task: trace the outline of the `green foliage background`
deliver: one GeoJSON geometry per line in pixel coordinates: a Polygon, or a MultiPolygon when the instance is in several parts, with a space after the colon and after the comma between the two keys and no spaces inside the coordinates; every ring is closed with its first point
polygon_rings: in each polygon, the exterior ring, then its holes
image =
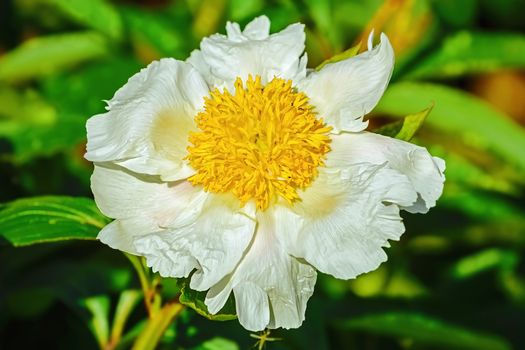
{"type": "MultiPolygon", "coordinates": [[[[184,310],[164,308],[161,315],[178,315],[160,340],[159,349],[246,349],[257,342],[235,321],[216,321],[203,317],[202,294],[184,291],[184,281],[161,280],[144,269],[140,260],[125,256],[93,240],[107,220],[94,206],[89,188],[90,164],[83,160],[86,118],[104,111],[104,103],[128,78],[152,60],[167,56],[184,60],[204,36],[222,30],[227,19],[245,24],[256,15],[267,14],[272,21],[272,32],[299,20],[307,25],[307,49],[310,68],[355,45],[371,28],[388,33],[397,54],[393,79],[383,99],[370,117],[372,129],[434,106],[414,140],[447,161],[445,193],[428,215],[405,215],[406,234],[388,250],[389,260],[377,270],[348,282],[320,275],[302,327],[296,330],[276,330],[270,335],[281,340],[266,343],[267,349],[525,349],[525,262],[523,256],[525,245],[525,29],[523,0],[385,0],[249,0],[123,1],[94,0],[10,0],[0,2],[0,185],[0,279],[0,349],[68,349],[128,349],[149,326],[150,334],[162,324],[148,323],[140,286],[154,289],[162,300],[173,300],[183,290],[184,310]]],[[[417,117],[379,130],[409,137],[421,121],[417,117]]],[[[225,310],[217,319],[232,319],[231,310],[225,310]]]]}

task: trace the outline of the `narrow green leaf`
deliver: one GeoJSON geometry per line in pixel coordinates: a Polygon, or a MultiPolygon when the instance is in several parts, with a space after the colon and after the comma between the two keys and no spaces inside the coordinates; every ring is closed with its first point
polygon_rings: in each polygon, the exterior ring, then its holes
{"type": "Polygon", "coordinates": [[[219,321],[223,321],[232,320],[237,318],[235,310],[235,302],[232,295],[228,300],[223,308],[216,314],[210,314],[204,302],[206,294],[206,292],[200,292],[192,290],[189,286],[189,282],[185,281],[181,290],[181,294],[179,300],[183,304],[195,310],[199,314],[211,320],[219,321]]]}
{"type": "Polygon", "coordinates": [[[425,295],[429,292],[421,282],[414,276],[410,272],[400,268],[390,268],[386,266],[382,266],[376,270],[361,275],[360,278],[342,283],[351,289],[357,296],[364,298],[381,296],[391,298],[417,298],[425,295]]]}
{"type": "Polygon", "coordinates": [[[515,252],[494,248],[489,248],[475,254],[467,256],[459,260],[451,269],[451,274],[454,278],[461,279],[468,278],[488,270],[491,269],[497,269],[512,270],[517,264],[519,260],[519,256],[515,252]]]}
{"type": "Polygon", "coordinates": [[[463,28],[471,26],[475,24],[480,6],[477,0],[465,0],[461,1],[451,0],[440,0],[432,3],[436,15],[448,26],[455,28],[463,28]]]}
{"type": "Polygon", "coordinates": [[[386,125],[374,131],[374,132],[382,135],[391,137],[405,141],[410,141],[423,124],[433,107],[433,105],[420,112],[406,116],[403,120],[394,122],[386,125]]]}
{"type": "Polygon", "coordinates": [[[525,169],[525,130],[500,112],[496,110],[485,102],[469,94],[456,89],[436,84],[411,82],[400,82],[390,85],[376,108],[376,112],[402,117],[416,110],[421,110],[434,101],[436,102],[433,112],[432,117],[428,119],[427,123],[459,138],[468,145],[481,150],[487,149],[492,151],[514,166],[525,169]]]}
{"type": "Polygon", "coordinates": [[[122,35],[123,29],[122,22],[119,14],[113,6],[108,2],[104,0],[91,0],[87,1],[83,0],[44,0],[48,3],[57,7],[62,12],[74,21],[78,23],[97,30],[104,34],[105,34],[114,39],[120,39],[122,35]]]}
{"type": "Polygon", "coordinates": [[[239,346],[234,342],[228,339],[227,339],[220,337],[216,337],[206,341],[200,345],[192,349],[193,350],[239,350],[239,346]]]}
{"type": "Polygon", "coordinates": [[[145,319],[138,322],[134,325],[133,325],[129,331],[124,334],[119,342],[116,347],[117,350],[120,350],[129,349],[134,340],[140,335],[146,326],[148,319],[145,319]]]}
{"type": "Polygon", "coordinates": [[[137,304],[142,298],[142,292],[139,290],[124,290],[121,294],[117,305],[113,322],[112,326],[111,335],[110,341],[112,345],[118,344],[120,340],[128,318],[133,310],[137,304]]]}
{"type": "Polygon", "coordinates": [[[104,295],[87,298],[80,301],[81,305],[87,309],[88,309],[91,314],[91,318],[89,320],[89,327],[93,333],[101,349],[103,349],[108,342],[109,334],[109,316],[110,300],[108,295],[104,295]]]}
{"type": "Polygon", "coordinates": [[[316,26],[316,30],[328,43],[331,50],[335,49],[337,51],[344,47],[342,41],[341,30],[334,30],[334,23],[333,4],[331,1],[305,0],[305,4],[309,14],[316,26]]]}
{"type": "Polygon", "coordinates": [[[64,34],[51,35],[44,37],[38,37],[27,41],[0,58],[0,81],[4,80],[10,82],[18,82],[50,74],[70,67],[79,63],[91,60],[106,55],[108,51],[107,43],[103,36],[98,33],[89,31],[90,32],[79,32],[64,34]]]}
{"type": "Polygon", "coordinates": [[[79,197],[50,196],[21,199],[7,203],[4,209],[0,211],[0,235],[15,246],[23,246],[40,243],[76,239],[95,239],[99,231],[109,221],[98,210],[93,200],[79,197]]]}
{"type": "Polygon", "coordinates": [[[504,68],[525,68],[525,36],[521,34],[507,33],[459,32],[444,40],[442,46],[427,58],[421,61],[407,76],[413,78],[455,77],[473,73],[488,72],[504,68]]]}
{"type": "Polygon", "coordinates": [[[461,144],[450,146],[456,135],[447,135],[434,133],[433,137],[436,137],[441,140],[445,146],[430,146],[429,150],[432,155],[437,156],[445,160],[446,164],[446,171],[447,183],[454,183],[460,186],[465,186],[469,188],[480,189],[507,194],[507,195],[518,196],[521,190],[520,185],[525,179],[522,179],[521,173],[514,168],[492,157],[488,154],[485,154],[487,160],[478,161],[479,158],[474,160],[459,153],[461,144]],[[487,164],[490,164],[491,172],[486,172],[487,164]]]}
{"type": "Polygon", "coordinates": [[[318,71],[328,64],[335,63],[356,56],[359,51],[361,47],[361,43],[358,44],[324,61],[315,68],[316,71],[318,71]]]}
{"type": "Polygon", "coordinates": [[[236,21],[243,20],[248,18],[253,17],[263,9],[265,4],[263,0],[230,0],[228,8],[229,12],[228,18],[231,18],[231,20],[236,21]]]}
{"type": "Polygon", "coordinates": [[[6,86],[0,86],[0,123],[13,122],[20,124],[31,123],[40,126],[50,125],[56,120],[56,112],[53,106],[48,103],[38,92],[32,89],[19,90],[6,86]]]}
{"type": "Polygon", "coordinates": [[[184,59],[191,48],[191,40],[188,40],[189,33],[184,32],[191,23],[184,24],[183,22],[175,22],[172,17],[166,16],[165,12],[157,11],[145,11],[141,9],[133,7],[124,6],[120,8],[125,23],[129,31],[131,42],[138,54],[143,56],[146,55],[145,59],[149,59],[151,54],[153,58],[167,56],[184,59]]]}
{"type": "Polygon", "coordinates": [[[151,350],[155,349],[162,336],[167,328],[172,322],[177,315],[181,312],[184,307],[178,303],[168,303],[148,321],[145,327],[137,338],[132,348],[134,350],[151,350]]]}
{"type": "MultiPolygon", "coordinates": [[[[460,212],[477,221],[486,225],[490,222],[502,224],[503,223],[515,222],[518,227],[525,228],[525,218],[523,215],[523,209],[519,206],[492,192],[469,189],[463,185],[460,187],[450,187],[448,191],[445,191],[440,199],[440,207],[449,209],[460,212]]],[[[521,238],[525,242],[525,235],[521,238]]]]}
{"type": "Polygon", "coordinates": [[[379,314],[367,315],[342,322],[341,327],[345,329],[364,331],[376,334],[391,336],[404,339],[409,339],[418,344],[425,344],[432,345],[438,348],[454,349],[497,350],[511,350],[510,345],[503,339],[495,335],[490,335],[447,323],[425,315],[412,313],[394,312],[379,314]]]}

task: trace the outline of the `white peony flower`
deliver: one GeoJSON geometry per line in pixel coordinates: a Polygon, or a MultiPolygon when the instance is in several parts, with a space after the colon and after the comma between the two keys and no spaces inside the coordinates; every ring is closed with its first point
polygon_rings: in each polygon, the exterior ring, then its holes
{"type": "Polygon", "coordinates": [[[146,257],[148,265],[165,277],[191,277],[190,288],[208,293],[205,302],[211,313],[217,313],[233,291],[240,323],[248,330],[299,327],[304,319],[306,304],[313,292],[317,270],[342,279],[350,279],[376,268],[388,258],[382,248],[389,246],[388,240],[398,240],[404,229],[399,209],[425,214],[442,193],[444,162],[430,155],[425,148],[365,131],[367,124],[362,117],[372,110],[385,90],[393,69],[394,53],[386,36],[382,33],[380,44],[373,48],[371,35],[367,52],[340,62],[328,64],[320,72],[306,69],[307,58],[304,49],[305,34],[303,24],[294,24],[270,36],[268,17],[255,18],[242,32],[236,23],[227,23],[227,35],[216,34],[202,40],[200,48],[185,62],[169,58],[154,62],[131,78],[108,103],[106,113],[93,116],[87,123],[88,141],[86,158],[96,164],[92,179],[92,189],[100,211],[115,220],[101,231],[98,238],[113,248],[146,257]]]}

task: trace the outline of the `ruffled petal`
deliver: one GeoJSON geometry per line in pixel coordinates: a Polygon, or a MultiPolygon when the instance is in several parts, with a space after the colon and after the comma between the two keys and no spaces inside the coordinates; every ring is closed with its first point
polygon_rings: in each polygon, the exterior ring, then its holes
{"type": "Polygon", "coordinates": [[[228,39],[235,41],[258,40],[263,40],[269,37],[270,26],[270,22],[267,16],[259,16],[246,25],[244,31],[241,31],[238,23],[232,22],[227,22],[226,28],[227,34],[228,39]]]}
{"type": "Polygon", "coordinates": [[[155,176],[134,173],[117,165],[106,163],[96,163],[91,179],[91,188],[97,205],[104,215],[112,218],[125,219],[140,216],[148,216],[152,218],[161,226],[167,227],[176,218],[194,217],[202,211],[203,203],[207,196],[205,192],[185,181],[175,182],[162,182],[155,176]]]}
{"type": "Polygon", "coordinates": [[[166,230],[139,237],[134,241],[134,245],[138,252],[146,257],[147,263],[154,271],[158,271],[163,277],[187,277],[192,270],[196,269],[189,284],[191,288],[197,290],[206,290],[218,282],[235,268],[252,238],[255,229],[254,206],[247,205],[242,209],[238,207],[238,201],[228,196],[209,195],[199,214],[192,217],[181,217],[171,222],[166,230]],[[178,268],[181,262],[192,262],[191,266],[187,265],[185,269],[178,268]]]}
{"type": "Polygon", "coordinates": [[[157,224],[149,217],[137,216],[136,217],[124,219],[116,219],[104,227],[99,233],[97,237],[98,240],[112,248],[120,250],[128,253],[137,255],[138,254],[133,244],[134,237],[143,235],[157,231],[159,228],[157,224]]]}
{"type": "Polygon", "coordinates": [[[169,226],[170,222],[176,219],[180,220],[195,217],[202,209],[207,194],[187,182],[168,183],[159,181],[158,177],[133,173],[126,169],[116,165],[108,164],[96,164],[91,179],[91,186],[97,206],[106,216],[117,219],[106,227],[99,233],[98,238],[104,243],[114,248],[134,254],[138,254],[133,244],[133,240],[137,237],[158,231],[163,227],[169,226]]]}
{"type": "Polygon", "coordinates": [[[313,71],[302,81],[298,85],[299,90],[304,91],[310,99],[311,104],[316,107],[319,114],[333,129],[334,133],[345,131],[356,132],[364,130],[369,122],[363,122],[363,116],[371,111],[378,102],[389,82],[394,66],[394,53],[391,45],[386,35],[381,34],[381,42],[374,49],[370,39],[368,51],[348,59],[327,65],[318,72],[313,71]]]}
{"type": "Polygon", "coordinates": [[[388,167],[396,170],[408,177],[419,196],[417,201],[409,206],[403,206],[403,209],[413,213],[425,213],[435,205],[443,190],[445,178],[444,174],[445,162],[440,158],[432,157],[425,148],[403,141],[373,133],[363,132],[362,133],[333,135],[331,144],[332,150],[329,155],[326,163],[328,167],[337,168],[365,162],[375,164],[387,163],[388,167]]]}
{"type": "Polygon", "coordinates": [[[275,34],[269,35],[269,21],[267,17],[263,16],[257,18],[248,24],[242,33],[237,23],[227,23],[227,35],[216,34],[203,39],[200,46],[200,50],[195,50],[187,61],[197,68],[212,87],[227,88],[231,91],[236,78],[240,77],[245,81],[249,75],[261,75],[263,85],[276,77],[295,80],[304,78],[306,74],[306,55],[301,56],[304,50],[305,35],[303,24],[294,24],[275,34]]]}
{"type": "Polygon", "coordinates": [[[334,171],[323,171],[313,185],[301,194],[301,201],[290,209],[282,207],[277,211],[278,230],[288,230],[282,239],[291,255],[303,258],[319,270],[339,278],[346,279],[354,278],[360,274],[376,269],[387,257],[382,248],[389,246],[388,240],[397,240],[404,231],[397,204],[408,205],[416,200],[417,196],[408,178],[404,175],[383,165],[357,164],[344,170],[334,171]]]}
{"type": "Polygon", "coordinates": [[[204,98],[209,92],[207,85],[198,72],[190,64],[172,59],[164,59],[152,63],[129,80],[108,103],[107,112],[90,118],[87,123],[88,138],[86,159],[95,162],[115,162],[135,172],[152,175],[160,175],[164,181],[172,181],[183,179],[193,174],[193,170],[184,159],[187,151],[189,132],[195,129],[193,118],[203,106],[204,98]]]}
{"type": "Polygon", "coordinates": [[[258,214],[258,228],[253,240],[244,257],[234,272],[224,280],[209,291],[205,302],[211,312],[217,312],[222,308],[232,290],[236,299],[237,312],[241,325],[250,331],[258,331],[268,328],[296,328],[300,326],[304,319],[306,304],[313,292],[316,279],[316,272],[311,266],[294,258],[289,255],[280,241],[279,237],[287,234],[286,230],[281,232],[276,230],[276,221],[271,210],[258,214]]]}

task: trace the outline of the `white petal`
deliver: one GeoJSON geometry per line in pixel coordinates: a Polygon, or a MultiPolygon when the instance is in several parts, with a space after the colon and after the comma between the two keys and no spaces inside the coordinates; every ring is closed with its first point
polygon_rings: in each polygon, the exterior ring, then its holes
{"type": "Polygon", "coordinates": [[[137,253],[133,245],[133,241],[135,237],[157,231],[159,228],[157,224],[151,218],[142,216],[131,217],[133,218],[121,219],[117,219],[105,226],[99,233],[97,237],[100,241],[114,249],[117,249],[132,254],[137,254],[137,253]]]}
{"type": "Polygon", "coordinates": [[[188,133],[195,129],[193,118],[202,107],[204,101],[203,97],[209,93],[208,87],[198,72],[189,64],[171,59],[163,59],[152,63],[133,77],[120,89],[116,93],[112,100],[108,102],[108,112],[91,117],[87,123],[88,138],[86,159],[95,162],[114,162],[136,172],[153,175],[160,175],[165,181],[173,181],[190,176],[194,172],[183,158],[187,155],[188,133]]]}
{"type": "Polygon", "coordinates": [[[146,262],[148,267],[152,268],[153,272],[157,272],[164,277],[187,277],[194,269],[198,268],[199,264],[191,254],[185,250],[173,249],[171,241],[172,233],[170,230],[166,229],[141,237],[137,237],[133,243],[135,248],[138,253],[146,258],[146,262]]]}
{"type": "Polygon", "coordinates": [[[268,38],[270,30],[270,21],[267,16],[259,16],[247,24],[242,34],[249,39],[254,40],[262,40],[268,38]]]}
{"type": "Polygon", "coordinates": [[[227,301],[232,291],[231,280],[231,274],[226,276],[219,282],[210,288],[207,294],[206,293],[205,303],[208,308],[208,310],[211,314],[215,314],[219,312],[223,308],[227,301]]]}
{"type": "Polygon", "coordinates": [[[234,289],[236,304],[236,311],[241,325],[246,329],[252,331],[259,331],[265,329],[269,323],[270,319],[270,307],[267,293],[259,285],[249,282],[248,282],[238,284],[234,289]]]}
{"type": "Polygon", "coordinates": [[[116,165],[96,163],[91,180],[91,186],[98,208],[107,216],[112,218],[125,219],[140,216],[148,216],[154,219],[159,226],[166,226],[177,217],[193,217],[202,210],[202,204],[206,198],[207,194],[186,181],[173,183],[159,181],[158,177],[133,173],[126,169],[116,165]]]}
{"type": "Polygon", "coordinates": [[[366,162],[376,164],[382,164],[386,162],[390,168],[394,169],[407,176],[419,195],[418,201],[410,206],[402,206],[405,210],[415,213],[424,213],[434,206],[442,192],[445,179],[444,174],[445,165],[444,161],[436,157],[432,157],[425,148],[406,142],[392,138],[372,133],[362,132],[363,133],[333,135],[331,144],[332,150],[329,154],[327,161],[327,167],[345,167],[353,164],[366,162]]]}
{"type": "Polygon", "coordinates": [[[185,277],[193,268],[197,269],[191,279],[190,288],[197,290],[206,290],[218,282],[235,268],[252,238],[255,228],[255,220],[253,219],[255,208],[246,206],[241,210],[238,206],[238,201],[231,199],[225,200],[224,196],[209,195],[200,213],[194,217],[180,217],[171,222],[166,230],[141,237],[135,240],[135,246],[138,252],[144,255],[153,269],[165,277],[185,277]],[[177,265],[181,264],[180,260],[195,262],[189,269],[178,269],[177,265]]]}
{"type": "Polygon", "coordinates": [[[383,165],[359,164],[340,171],[329,172],[323,171],[315,182],[301,196],[302,201],[298,203],[290,210],[282,207],[276,212],[280,230],[289,230],[283,237],[291,254],[297,257],[303,258],[319,270],[339,278],[348,279],[377,268],[387,257],[382,248],[388,245],[388,239],[398,240],[404,229],[399,213],[399,208],[395,203],[409,204],[416,200],[416,194],[407,177],[383,165]]]}
{"type": "Polygon", "coordinates": [[[333,128],[333,132],[349,131],[356,132],[364,130],[368,124],[362,120],[363,116],[368,113],[375,107],[387,86],[393,70],[394,62],[394,53],[390,43],[385,35],[381,33],[381,42],[375,48],[369,47],[369,51],[345,60],[327,65],[318,72],[312,71],[298,86],[299,90],[304,91],[310,99],[311,103],[316,107],[319,114],[333,128]]]}
{"type": "Polygon", "coordinates": [[[247,330],[258,331],[267,328],[297,328],[302,324],[306,308],[306,304],[313,292],[316,278],[315,270],[309,265],[290,256],[280,241],[280,236],[287,235],[286,231],[276,232],[276,224],[270,209],[265,212],[258,214],[258,228],[252,243],[239,265],[229,278],[210,290],[207,296],[206,303],[212,312],[220,310],[226,301],[230,291],[233,290],[237,303],[237,312],[241,323],[247,330]]]}
{"type": "Polygon", "coordinates": [[[260,75],[264,84],[270,81],[276,76],[286,79],[302,79],[306,73],[306,56],[301,57],[304,50],[305,35],[303,24],[292,24],[280,32],[268,36],[269,26],[269,20],[265,17],[259,17],[246,26],[245,30],[241,33],[237,23],[227,23],[227,35],[216,34],[202,40],[199,51],[194,51],[188,61],[198,69],[212,87],[227,88],[231,91],[236,78],[240,77],[245,81],[249,75],[260,75]]]}
{"type": "Polygon", "coordinates": [[[133,242],[136,237],[156,232],[169,225],[173,220],[178,219],[195,217],[202,209],[203,203],[207,195],[187,182],[167,183],[159,181],[157,177],[132,173],[126,169],[115,165],[105,164],[96,164],[91,180],[91,186],[98,208],[107,216],[118,219],[103,228],[98,237],[102,242],[116,249],[122,250],[137,255],[133,242]]]}
{"type": "Polygon", "coordinates": [[[269,34],[270,26],[270,22],[267,16],[259,16],[246,25],[245,29],[241,32],[239,24],[234,22],[228,22],[226,26],[227,35],[228,39],[234,41],[257,40],[262,40],[268,38],[269,34]]]}

